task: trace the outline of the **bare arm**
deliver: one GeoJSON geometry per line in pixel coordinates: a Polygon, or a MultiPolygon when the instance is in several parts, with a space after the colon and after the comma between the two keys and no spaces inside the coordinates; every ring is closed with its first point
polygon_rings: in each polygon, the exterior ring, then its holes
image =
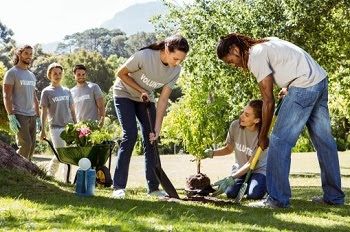
{"type": "Polygon", "coordinates": [[[223,156],[228,155],[232,153],[234,149],[234,146],[230,144],[226,144],[226,146],[215,150],[213,152],[213,156],[223,156]]]}
{"type": "Polygon", "coordinates": [[[42,106],[41,115],[41,130],[39,136],[39,137],[42,141],[45,137],[46,139],[45,127],[47,116],[47,106],[42,106]]]}
{"type": "Polygon", "coordinates": [[[261,81],[259,83],[259,87],[262,97],[263,101],[262,118],[262,126],[259,135],[259,139],[258,144],[263,150],[267,148],[269,144],[268,137],[268,133],[270,125],[272,120],[274,110],[275,100],[274,102],[273,89],[273,78],[272,74],[270,74],[261,81]]]}
{"type": "Polygon", "coordinates": [[[253,156],[251,156],[247,162],[232,175],[234,178],[238,178],[244,175],[248,172],[250,167],[250,163],[252,162],[253,158],[253,156]]]}
{"type": "Polygon", "coordinates": [[[76,124],[77,123],[75,109],[74,104],[71,104],[70,107],[71,113],[73,120],[74,124],[76,124]]]}
{"type": "Polygon", "coordinates": [[[39,101],[38,100],[36,91],[34,91],[34,103],[36,115],[38,117],[40,117],[39,105],[39,101]]]}
{"type": "Polygon", "coordinates": [[[13,90],[13,85],[5,84],[3,86],[3,96],[5,108],[7,112],[8,115],[13,114],[12,107],[12,102],[11,102],[13,90]]]}
{"type": "Polygon", "coordinates": [[[100,127],[103,127],[104,123],[105,113],[105,107],[103,98],[98,98],[100,99],[96,99],[96,103],[98,110],[99,113],[100,127]]]}
{"type": "Polygon", "coordinates": [[[135,82],[133,78],[129,76],[130,70],[128,70],[124,64],[119,70],[118,69],[117,75],[121,80],[129,86],[141,93],[141,95],[145,94],[149,101],[149,97],[147,91],[145,90],[135,82]]]}
{"type": "Polygon", "coordinates": [[[154,127],[154,130],[156,134],[154,136],[151,132],[150,136],[150,139],[151,141],[156,140],[159,136],[163,120],[166,110],[169,97],[172,91],[172,89],[165,85],[162,89],[162,91],[158,100],[157,104],[156,115],[156,119],[154,127]]]}

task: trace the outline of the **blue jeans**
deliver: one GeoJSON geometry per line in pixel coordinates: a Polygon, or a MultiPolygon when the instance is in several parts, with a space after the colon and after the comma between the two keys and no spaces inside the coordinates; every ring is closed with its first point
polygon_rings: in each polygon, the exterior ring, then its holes
{"type": "MultiPolygon", "coordinates": [[[[113,182],[114,189],[125,189],[127,183],[130,161],[133,149],[137,139],[138,133],[136,118],[138,120],[142,134],[143,149],[145,157],[145,171],[148,188],[149,193],[159,189],[159,183],[154,172],[155,162],[155,158],[154,147],[150,144],[149,140],[150,128],[144,102],[138,102],[125,98],[115,98],[114,100],[116,112],[121,126],[123,130],[123,137],[118,150],[116,167],[113,182]]],[[[150,111],[152,123],[154,126],[156,112],[155,103],[150,103],[150,111]]]]}
{"type": "Polygon", "coordinates": [[[289,200],[291,196],[291,192],[289,180],[291,157],[291,150],[295,145],[302,130],[305,125],[307,126],[311,140],[316,150],[321,172],[322,187],[324,192],[323,199],[330,204],[343,205],[345,195],[341,189],[341,180],[338,156],[336,144],[331,133],[329,112],[328,107],[328,83],[326,77],[323,81],[311,87],[305,88],[290,87],[288,94],[286,95],[283,103],[280,109],[278,117],[272,133],[270,137],[267,165],[267,189],[271,200],[281,207],[289,207],[289,200]]]}
{"type": "MultiPolygon", "coordinates": [[[[260,173],[253,173],[250,180],[248,182],[248,186],[246,191],[247,197],[247,199],[252,199],[256,200],[258,199],[262,199],[266,193],[266,176],[260,173]]],[[[240,178],[235,179],[235,185],[233,186],[229,186],[226,190],[225,192],[227,196],[227,198],[236,198],[241,187],[244,181],[246,175],[245,175],[240,178]]]]}

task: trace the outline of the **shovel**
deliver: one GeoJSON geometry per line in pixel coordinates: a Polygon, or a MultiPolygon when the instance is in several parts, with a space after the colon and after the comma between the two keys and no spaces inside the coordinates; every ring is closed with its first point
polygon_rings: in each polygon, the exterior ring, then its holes
{"type": "MultiPolygon", "coordinates": [[[[164,190],[168,195],[170,198],[174,198],[179,199],[179,195],[178,195],[176,190],[171,182],[163,170],[161,166],[160,158],[159,154],[157,141],[153,141],[153,145],[155,157],[155,164],[154,171],[157,178],[164,190]]],[[[143,101],[146,107],[146,111],[150,128],[151,133],[155,133],[154,130],[153,124],[151,119],[150,108],[150,103],[147,99],[143,98],[143,101]]]]}

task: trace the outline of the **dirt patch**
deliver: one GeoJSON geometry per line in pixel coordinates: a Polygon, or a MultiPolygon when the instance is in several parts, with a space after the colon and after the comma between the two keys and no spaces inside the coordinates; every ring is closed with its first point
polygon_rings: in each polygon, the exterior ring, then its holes
{"type": "Polygon", "coordinates": [[[227,205],[234,205],[234,202],[232,201],[214,197],[205,196],[201,196],[195,195],[197,196],[187,197],[182,199],[170,198],[164,197],[166,198],[160,198],[159,201],[173,202],[177,203],[186,204],[189,202],[192,202],[200,204],[208,204],[208,203],[220,206],[227,205]]]}
{"type": "Polygon", "coordinates": [[[18,154],[16,152],[12,147],[0,140],[0,168],[8,169],[12,169],[29,172],[30,173],[34,175],[38,175],[43,177],[44,175],[43,171],[36,165],[18,154]]]}

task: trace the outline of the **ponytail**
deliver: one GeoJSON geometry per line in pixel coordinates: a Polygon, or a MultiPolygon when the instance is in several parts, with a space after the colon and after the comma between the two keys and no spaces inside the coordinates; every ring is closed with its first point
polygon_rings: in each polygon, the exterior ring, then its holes
{"type": "Polygon", "coordinates": [[[168,48],[170,52],[174,52],[176,50],[183,51],[181,52],[187,53],[189,50],[189,46],[187,41],[183,36],[179,35],[174,35],[170,37],[169,37],[162,41],[157,41],[157,42],[145,47],[141,48],[140,50],[148,49],[155,50],[163,50],[167,47],[168,48]]]}

